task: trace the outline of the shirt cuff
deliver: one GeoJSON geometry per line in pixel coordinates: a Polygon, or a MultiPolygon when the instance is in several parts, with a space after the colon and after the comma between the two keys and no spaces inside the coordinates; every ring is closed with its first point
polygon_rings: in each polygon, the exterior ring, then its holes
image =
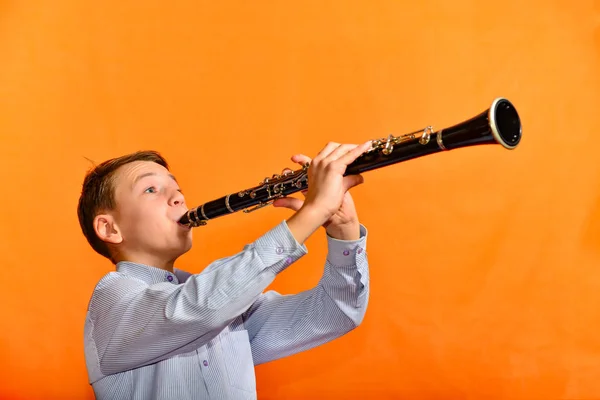
{"type": "Polygon", "coordinates": [[[298,242],[290,231],[286,221],[283,221],[269,231],[254,242],[254,246],[257,253],[267,268],[272,270],[276,275],[285,269],[307,253],[307,249],[305,245],[298,242]]]}
{"type": "Polygon", "coordinates": [[[352,266],[357,264],[357,257],[366,257],[367,230],[364,225],[360,224],[360,235],[358,240],[340,240],[327,235],[328,249],[327,260],[334,266],[352,266]]]}

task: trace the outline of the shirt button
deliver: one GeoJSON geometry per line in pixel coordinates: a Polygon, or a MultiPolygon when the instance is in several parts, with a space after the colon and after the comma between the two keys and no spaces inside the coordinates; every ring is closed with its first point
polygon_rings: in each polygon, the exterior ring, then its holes
{"type": "Polygon", "coordinates": [[[205,360],[204,359],[203,364],[206,368],[208,366],[208,362],[209,361],[205,360]]]}
{"type": "Polygon", "coordinates": [[[343,253],[345,256],[349,255],[349,251],[348,250],[344,250],[343,253]]]}
{"type": "Polygon", "coordinates": [[[173,277],[170,275],[168,275],[167,278],[168,281],[171,282],[173,281],[173,277]]]}
{"type": "Polygon", "coordinates": [[[362,248],[359,247],[357,251],[359,255],[361,252],[362,254],[362,248]]]}
{"type": "Polygon", "coordinates": [[[293,260],[291,259],[293,258],[289,257],[286,259],[286,263],[289,264],[291,264],[293,260]]]}
{"type": "Polygon", "coordinates": [[[282,254],[283,252],[283,248],[281,247],[277,247],[276,250],[277,254],[282,254]]]}

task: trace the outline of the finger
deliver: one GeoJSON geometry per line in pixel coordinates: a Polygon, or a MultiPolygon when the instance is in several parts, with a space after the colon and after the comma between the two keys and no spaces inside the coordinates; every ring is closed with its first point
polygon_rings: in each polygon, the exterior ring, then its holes
{"type": "Polygon", "coordinates": [[[359,146],[355,144],[344,144],[339,146],[333,151],[324,159],[327,163],[327,161],[332,161],[336,160],[342,156],[343,155],[355,148],[359,146]]]}
{"type": "Polygon", "coordinates": [[[340,162],[345,165],[348,165],[361,155],[371,147],[371,140],[368,141],[360,145],[349,151],[338,159],[337,161],[340,162]]]}
{"type": "Polygon", "coordinates": [[[319,161],[324,158],[328,156],[331,152],[337,148],[340,144],[335,142],[329,142],[314,158],[315,161],[319,161]]]}
{"type": "Polygon", "coordinates": [[[303,200],[291,197],[285,197],[277,199],[271,204],[275,207],[279,207],[288,208],[292,210],[297,211],[301,208],[304,202],[303,200]]]}
{"type": "Polygon", "coordinates": [[[351,188],[359,185],[363,183],[364,182],[364,178],[362,175],[358,174],[356,175],[349,175],[344,177],[343,183],[345,190],[346,191],[347,191],[351,188]]]}
{"type": "Polygon", "coordinates": [[[311,158],[305,155],[301,154],[297,154],[293,156],[292,156],[291,160],[299,164],[303,165],[312,161],[311,158]]]}

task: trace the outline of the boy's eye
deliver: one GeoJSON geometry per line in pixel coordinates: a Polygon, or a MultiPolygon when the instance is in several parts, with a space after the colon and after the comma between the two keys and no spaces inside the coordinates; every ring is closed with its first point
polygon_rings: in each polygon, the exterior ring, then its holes
{"type": "Polygon", "coordinates": [[[156,191],[156,189],[154,187],[150,187],[146,189],[145,192],[146,193],[155,193],[156,191]]]}

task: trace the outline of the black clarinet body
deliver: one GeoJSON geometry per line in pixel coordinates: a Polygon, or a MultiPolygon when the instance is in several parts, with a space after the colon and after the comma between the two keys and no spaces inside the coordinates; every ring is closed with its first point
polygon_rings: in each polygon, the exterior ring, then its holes
{"type": "MultiPolygon", "coordinates": [[[[360,156],[346,168],[345,175],[357,174],[440,152],[480,145],[498,145],[507,150],[515,149],[521,141],[522,129],[520,118],[514,105],[506,98],[496,98],[488,109],[469,119],[450,127],[435,131],[430,125],[424,129],[399,136],[390,135],[386,138],[372,140],[372,147],[360,156]]],[[[192,227],[206,225],[208,220],[240,211],[248,213],[270,204],[278,198],[286,196],[308,188],[307,173],[309,166],[305,165],[300,169],[266,178],[256,186],[218,198],[191,209],[179,220],[181,224],[192,227]]]]}

